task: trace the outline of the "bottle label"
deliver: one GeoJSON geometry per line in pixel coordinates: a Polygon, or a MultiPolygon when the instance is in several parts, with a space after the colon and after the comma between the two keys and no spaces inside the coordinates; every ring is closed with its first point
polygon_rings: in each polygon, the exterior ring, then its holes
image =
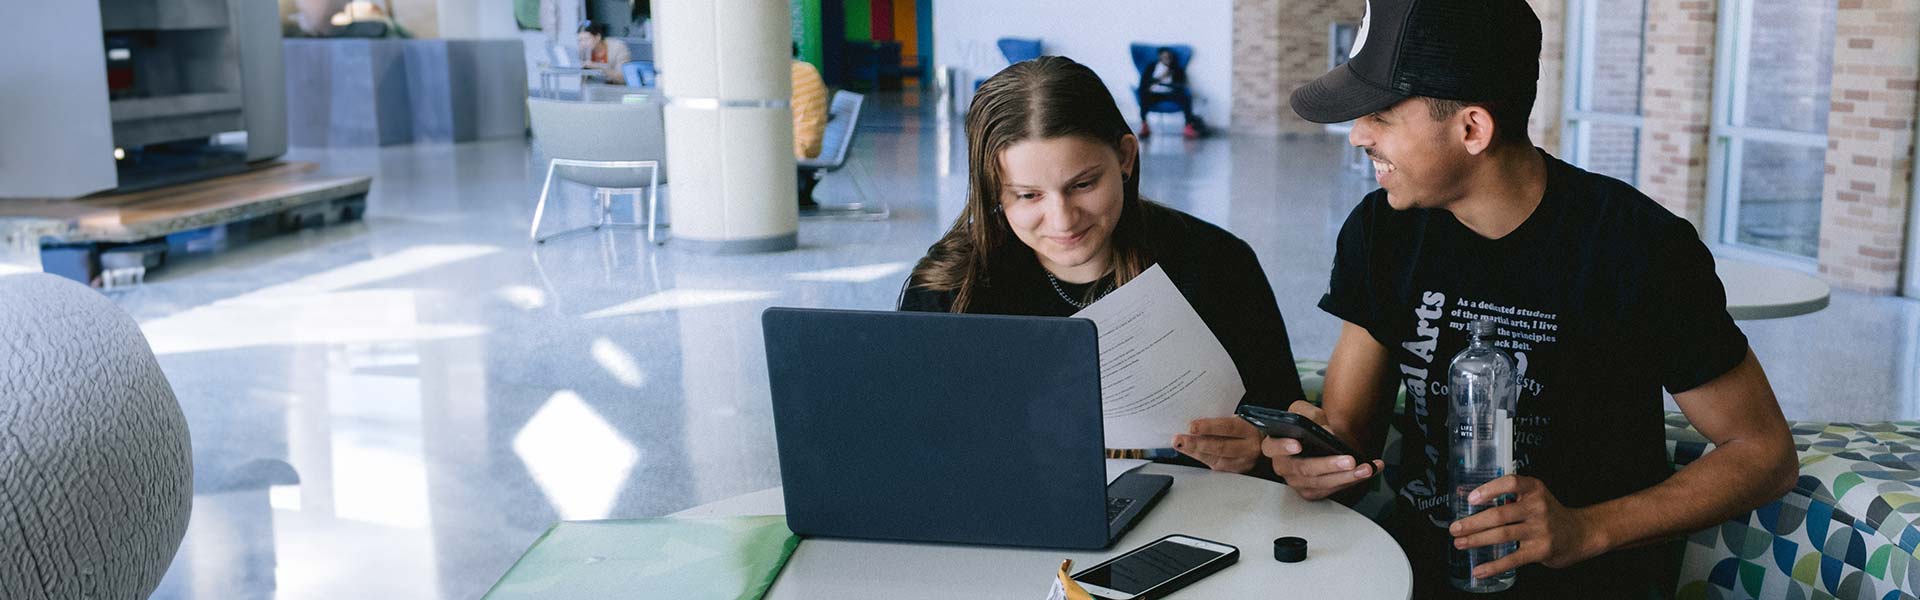
{"type": "Polygon", "coordinates": [[[1496,442],[1498,455],[1496,460],[1502,474],[1512,473],[1516,471],[1513,456],[1513,450],[1515,443],[1512,415],[1505,409],[1496,409],[1494,438],[1496,442]]]}

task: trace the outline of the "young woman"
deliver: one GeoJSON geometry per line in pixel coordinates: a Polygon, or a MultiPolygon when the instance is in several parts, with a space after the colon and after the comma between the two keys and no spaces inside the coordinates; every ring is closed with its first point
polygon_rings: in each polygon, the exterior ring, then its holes
{"type": "MultiPolygon", "coordinates": [[[[1251,247],[1228,232],[1186,214],[1139,197],[1139,145],[1103,83],[1090,69],[1064,57],[1045,57],[1014,64],[987,80],[977,91],[966,117],[971,182],[966,208],[911,274],[900,300],[900,310],[1051,316],[1070,316],[1158,263],[1232,357],[1248,392],[1243,402],[1283,409],[1303,396],[1284,324],[1268,282],[1251,247]]],[[[1189,432],[1168,441],[1171,447],[1217,470],[1251,472],[1260,458],[1260,432],[1231,415],[1195,421],[1189,432]]]]}
{"type": "Polygon", "coordinates": [[[608,28],[604,23],[588,22],[583,24],[577,35],[577,40],[584,68],[599,70],[609,84],[625,84],[623,65],[632,60],[630,50],[624,41],[616,39],[606,39],[608,28]]]}

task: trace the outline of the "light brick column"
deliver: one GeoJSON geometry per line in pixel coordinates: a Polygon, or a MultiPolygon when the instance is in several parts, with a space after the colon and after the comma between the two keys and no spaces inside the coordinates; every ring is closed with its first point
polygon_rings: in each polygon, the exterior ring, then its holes
{"type": "Polygon", "coordinates": [[[1920,76],[1920,7],[1910,0],[1840,0],[1836,21],[1832,98],[1821,216],[1819,271],[1836,286],[1874,294],[1896,294],[1899,290],[1914,167],[1916,98],[1920,76]]]}
{"type": "Polygon", "coordinates": [[[1565,54],[1566,0],[1528,0],[1542,24],[1542,49],[1540,57],[1540,73],[1536,98],[1529,120],[1529,134],[1534,144],[1555,154],[1559,152],[1561,131],[1563,126],[1563,96],[1566,67],[1565,54]]]}
{"type": "Polygon", "coordinates": [[[1300,119],[1286,102],[1295,90],[1327,72],[1328,56],[1327,50],[1330,27],[1335,22],[1360,23],[1366,11],[1366,2],[1351,0],[1284,0],[1280,9],[1280,66],[1281,132],[1324,132],[1324,126],[1300,119]]]}
{"type": "Polygon", "coordinates": [[[1232,114],[1235,130],[1253,133],[1313,133],[1325,131],[1323,126],[1300,119],[1286,103],[1294,90],[1327,72],[1327,50],[1330,25],[1335,22],[1359,23],[1366,10],[1366,0],[1234,0],[1234,103],[1232,114]]]}
{"type": "Polygon", "coordinates": [[[1232,84],[1233,102],[1230,115],[1234,131],[1269,135],[1278,133],[1285,103],[1280,90],[1281,0],[1234,0],[1232,8],[1233,79],[1232,84]]]}
{"type": "Polygon", "coordinates": [[[1716,0],[1648,0],[1642,87],[1644,125],[1640,134],[1639,189],[1674,213],[1692,222],[1697,230],[1704,231],[1706,185],[1709,166],[1709,127],[1711,122],[1717,12],[1716,0]]]}

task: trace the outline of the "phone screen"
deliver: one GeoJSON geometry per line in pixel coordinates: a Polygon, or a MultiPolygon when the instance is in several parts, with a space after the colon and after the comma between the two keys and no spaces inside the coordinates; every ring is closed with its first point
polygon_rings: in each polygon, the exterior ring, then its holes
{"type": "Polygon", "coordinates": [[[1149,590],[1223,555],[1223,553],[1166,540],[1162,540],[1128,554],[1122,558],[1075,576],[1075,580],[1121,592],[1136,594],[1149,590]]]}

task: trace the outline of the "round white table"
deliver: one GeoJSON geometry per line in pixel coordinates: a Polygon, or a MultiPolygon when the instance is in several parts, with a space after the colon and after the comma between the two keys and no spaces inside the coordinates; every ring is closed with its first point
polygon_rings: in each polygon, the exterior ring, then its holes
{"type": "MultiPolygon", "coordinates": [[[[1012,598],[1037,600],[1045,598],[1061,559],[1073,558],[1076,571],[1176,532],[1233,545],[1241,552],[1238,563],[1178,591],[1174,598],[1236,598],[1256,595],[1307,598],[1403,599],[1411,596],[1411,570],[1406,555],[1383,529],[1351,509],[1330,501],[1308,502],[1283,485],[1251,477],[1170,465],[1149,464],[1140,471],[1176,477],[1166,496],[1129,533],[1104,552],[808,538],[800,544],[768,595],[770,599],[1012,598]],[[1307,561],[1281,564],[1272,557],[1272,540],[1284,536],[1300,536],[1310,542],[1307,561]]],[[[783,490],[778,487],[726,499],[674,514],[680,517],[717,517],[784,514],[783,490]]]]}
{"type": "Polygon", "coordinates": [[[1831,288],[1825,281],[1802,272],[1744,261],[1715,257],[1716,271],[1726,291],[1728,312],[1735,320],[1751,320],[1781,318],[1813,313],[1824,308],[1829,304],[1831,288]]]}

